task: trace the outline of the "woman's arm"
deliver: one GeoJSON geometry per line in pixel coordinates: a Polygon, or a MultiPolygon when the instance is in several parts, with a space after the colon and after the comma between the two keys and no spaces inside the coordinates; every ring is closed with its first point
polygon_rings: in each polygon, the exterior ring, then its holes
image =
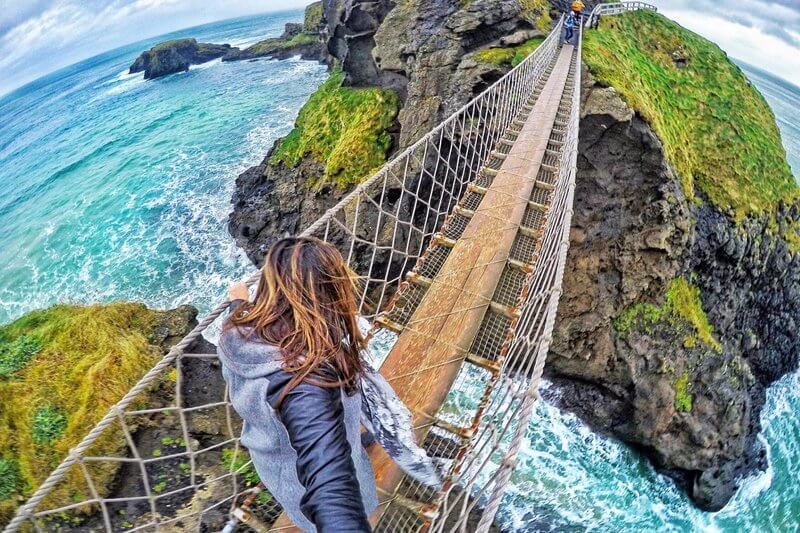
{"type": "MultiPolygon", "coordinates": [[[[340,388],[327,389],[303,382],[289,392],[281,403],[279,411],[293,447],[297,453],[297,471],[299,480],[306,490],[301,500],[301,510],[322,533],[345,532],[367,532],[371,531],[362,501],[360,488],[351,456],[351,448],[347,440],[340,388]]],[[[289,373],[282,371],[270,377],[269,403],[274,407],[284,387],[292,377],[289,373]]]]}

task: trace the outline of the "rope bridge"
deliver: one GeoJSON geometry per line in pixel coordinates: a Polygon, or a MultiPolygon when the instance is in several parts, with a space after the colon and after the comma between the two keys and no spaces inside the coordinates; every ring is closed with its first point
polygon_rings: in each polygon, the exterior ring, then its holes
{"type": "MultiPolygon", "coordinates": [[[[419,441],[446,471],[444,486],[438,491],[421,485],[402,474],[376,445],[370,448],[382,505],[372,518],[376,531],[487,531],[492,523],[524,439],[551,340],[568,246],[576,170],[580,99],[581,31],[576,46],[560,44],[563,17],[539,48],[506,75],[397,156],[302,233],[336,244],[358,277],[359,313],[373,321],[369,337],[374,352],[384,354],[381,371],[412,411],[419,441]]],[[[223,302],[205,317],[108,412],[19,510],[5,531],[69,529],[117,531],[217,531],[224,526],[261,531],[293,530],[270,495],[259,488],[246,452],[239,444],[241,423],[232,408],[220,376],[216,353],[194,353],[203,332],[219,319],[230,303],[223,302]]],[[[619,3],[614,9],[639,9],[641,3],[619,3]]]]}

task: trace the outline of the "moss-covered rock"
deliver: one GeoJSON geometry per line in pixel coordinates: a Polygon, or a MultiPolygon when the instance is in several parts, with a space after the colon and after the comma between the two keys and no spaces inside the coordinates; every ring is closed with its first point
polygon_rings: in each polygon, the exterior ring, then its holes
{"type": "Polygon", "coordinates": [[[536,37],[526,41],[518,46],[489,48],[478,52],[473,55],[475,60],[491,63],[500,66],[515,66],[519,64],[539,46],[544,41],[544,37],[536,37]]]}
{"type": "Polygon", "coordinates": [[[684,339],[683,345],[693,348],[698,340],[716,351],[721,352],[722,348],[718,340],[714,338],[713,329],[703,308],[700,298],[700,290],[682,277],[678,277],[670,282],[666,291],[663,305],[659,306],[648,302],[640,302],[626,309],[615,321],[615,327],[619,334],[625,336],[635,329],[650,331],[668,324],[676,329],[685,326],[691,331],[684,339]]]}
{"type": "Polygon", "coordinates": [[[190,65],[204,63],[238,50],[227,44],[220,45],[207,43],[199,43],[193,37],[162,42],[154,46],[149,50],[142,53],[129,68],[129,73],[144,72],[144,79],[152,79],[174,73],[187,71],[190,65]]]}
{"type": "MultiPolygon", "coordinates": [[[[0,377],[0,525],[8,521],[22,498],[26,497],[107,412],[163,354],[166,348],[189,331],[195,322],[196,310],[187,306],[171,311],[153,311],[140,304],[119,302],[105,305],[79,306],[61,305],[29,313],[9,324],[0,327],[0,355],[4,372],[0,377]]],[[[69,502],[77,494],[88,495],[81,471],[74,469],[50,497],[52,502],[69,502]]],[[[120,432],[106,432],[93,447],[93,451],[109,455],[125,454],[125,442],[120,432]]],[[[89,464],[98,491],[104,494],[120,463],[89,464]]]]}
{"type": "Polygon", "coordinates": [[[324,166],[324,172],[314,184],[318,188],[329,183],[343,189],[359,182],[385,163],[392,139],[387,130],[392,126],[399,108],[399,100],[394,92],[375,88],[358,88],[342,87],[343,73],[338,67],[332,73],[328,80],[320,86],[301,109],[292,132],[279,142],[271,157],[272,164],[281,163],[293,168],[305,155],[310,155],[324,166]]]}
{"type": "Polygon", "coordinates": [[[746,216],[773,213],[779,200],[790,200],[797,195],[797,186],[789,168],[773,113],[762,96],[720,48],[650,9],[602,19],[599,31],[585,32],[583,57],[593,76],[603,84],[614,87],[631,106],[645,118],[662,141],[667,158],[680,175],[685,195],[691,199],[705,199],[740,222],[746,216]]]}
{"type": "Polygon", "coordinates": [[[306,9],[303,23],[287,23],[281,36],[262,40],[244,49],[233,49],[222,58],[223,61],[234,61],[259,58],[265,58],[284,59],[295,56],[299,56],[303,59],[325,61],[327,58],[321,33],[324,29],[324,17],[322,1],[311,3],[306,9]]]}
{"type": "Polygon", "coordinates": [[[324,17],[322,0],[311,3],[307,6],[304,14],[303,31],[309,33],[318,33],[322,28],[324,24],[324,17]]]}

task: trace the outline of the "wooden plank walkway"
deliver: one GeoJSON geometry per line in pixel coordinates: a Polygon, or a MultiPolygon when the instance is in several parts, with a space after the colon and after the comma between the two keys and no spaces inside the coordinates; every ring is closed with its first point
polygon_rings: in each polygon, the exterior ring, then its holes
{"type": "MultiPolygon", "coordinates": [[[[462,365],[490,302],[520,226],[542,162],[562,96],[572,58],[573,46],[563,46],[552,72],[510,151],[472,218],[381,367],[381,372],[414,415],[418,440],[422,441],[446,397],[462,365]]],[[[381,493],[392,495],[403,474],[379,446],[372,446],[370,453],[381,493]]]]}

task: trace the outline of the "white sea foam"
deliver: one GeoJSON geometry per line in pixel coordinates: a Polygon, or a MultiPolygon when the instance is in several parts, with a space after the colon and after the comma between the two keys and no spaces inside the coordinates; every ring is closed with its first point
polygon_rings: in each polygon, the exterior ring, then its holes
{"type": "Polygon", "coordinates": [[[221,57],[216,59],[199,64],[194,64],[189,66],[189,70],[202,70],[214,67],[222,63],[221,57]]]}

